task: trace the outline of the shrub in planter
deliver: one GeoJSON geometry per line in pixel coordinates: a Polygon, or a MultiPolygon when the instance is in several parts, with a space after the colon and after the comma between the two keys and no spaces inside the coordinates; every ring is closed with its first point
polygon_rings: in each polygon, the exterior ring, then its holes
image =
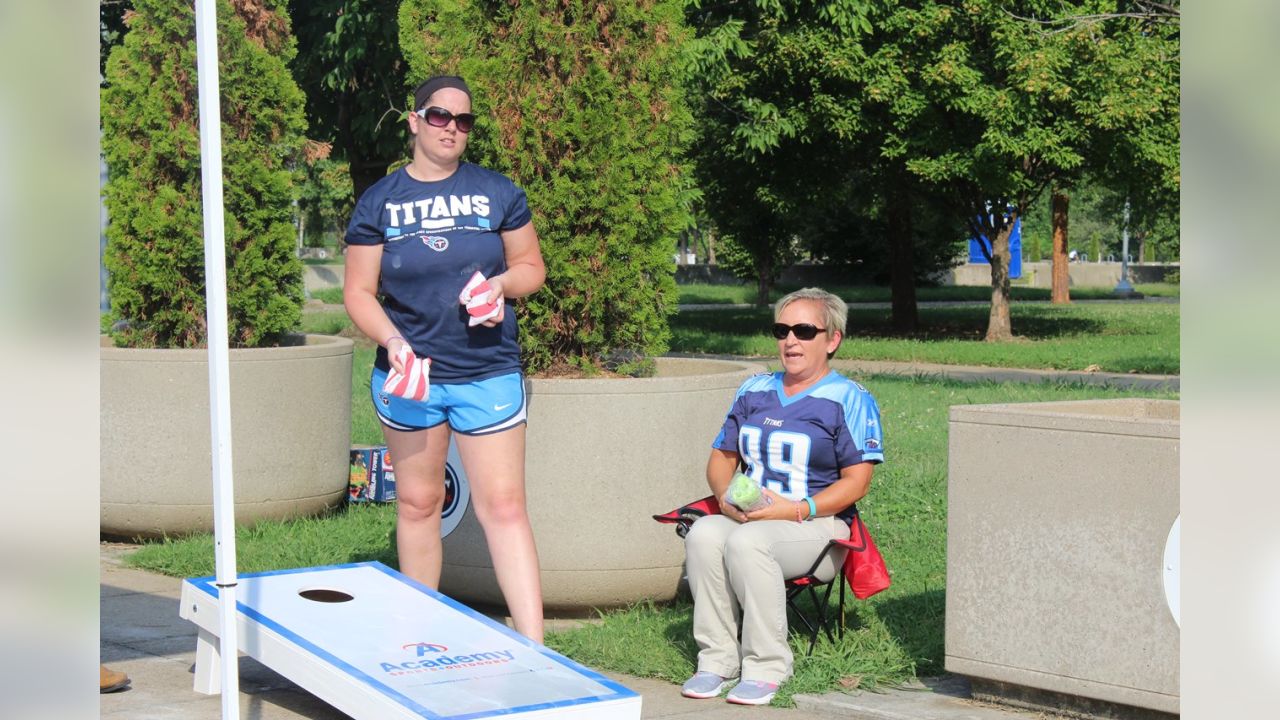
{"type": "Polygon", "coordinates": [[[668,349],[668,319],[676,304],[672,254],[678,234],[692,224],[682,154],[690,139],[691,121],[681,86],[679,47],[686,36],[681,1],[659,0],[603,4],[578,0],[533,0],[513,4],[476,0],[408,0],[401,5],[400,36],[412,83],[441,72],[463,75],[471,87],[479,121],[470,139],[465,159],[507,174],[528,193],[548,270],[546,287],[521,304],[521,344],[531,373],[565,364],[589,372],[602,368],[639,376],[653,372],[653,358],[668,349]]]}
{"type": "MultiPolygon", "coordinates": [[[[106,85],[101,94],[102,146],[110,175],[103,194],[110,221],[105,261],[113,319],[122,321],[112,335],[119,346],[189,348],[205,343],[205,295],[194,6],[165,0],[136,0],[126,18],[129,31],[107,60],[106,85]]],[[[296,256],[292,206],[297,180],[295,166],[304,142],[304,99],[287,68],[295,49],[283,0],[219,0],[218,11],[229,339],[234,348],[274,345],[299,323],[303,298],[301,264],[296,256]]]]}
{"type": "MultiPolygon", "coordinates": [[[[211,460],[206,353],[196,348],[207,344],[194,6],[170,0],[134,0],[124,41],[110,52],[101,100],[102,144],[110,175],[104,194],[110,222],[105,260],[112,306],[114,347],[102,348],[101,531],[128,537],[175,535],[212,529],[212,495],[207,473],[211,460]]],[[[231,399],[235,444],[236,522],[314,514],[333,506],[345,496],[350,433],[351,342],[342,338],[286,336],[299,325],[303,295],[301,264],[295,255],[294,201],[304,139],[303,98],[286,67],[294,48],[283,0],[221,0],[217,4],[222,126],[227,302],[230,346],[231,399]]]]}

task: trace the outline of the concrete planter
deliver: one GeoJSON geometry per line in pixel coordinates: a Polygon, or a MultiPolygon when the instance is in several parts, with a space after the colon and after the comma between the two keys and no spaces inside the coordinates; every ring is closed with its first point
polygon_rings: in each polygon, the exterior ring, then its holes
{"type": "Polygon", "coordinates": [[[951,407],[945,657],[946,670],[978,679],[1018,692],[1025,688],[1082,698],[1082,706],[1099,701],[1166,713],[1179,712],[1179,629],[1175,618],[1177,567],[1166,567],[1166,544],[1179,513],[1179,402],[1166,400],[1122,399],[951,407]]]}
{"type": "MultiPolygon", "coordinates": [[[[641,379],[539,379],[529,381],[529,424],[527,442],[527,483],[528,505],[540,555],[545,608],[550,612],[612,607],[645,600],[665,601],[674,598],[682,573],[685,548],[669,526],[657,524],[650,516],[706,494],[705,467],[711,444],[742,380],[765,369],[761,365],[723,360],[659,358],[657,377],[641,379]]],[[[495,579],[482,530],[469,506],[457,527],[444,540],[444,564],[441,591],[463,601],[501,605],[503,600],[495,579]]]]}
{"type": "MultiPolygon", "coordinates": [[[[101,533],[118,536],[161,536],[213,529],[209,386],[206,350],[152,350],[115,348],[105,336],[101,344],[101,533]]],[[[341,501],[346,491],[350,437],[352,341],[340,337],[308,335],[293,347],[230,350],[232,440],[237,524],[314,514],[341,501]]]]}

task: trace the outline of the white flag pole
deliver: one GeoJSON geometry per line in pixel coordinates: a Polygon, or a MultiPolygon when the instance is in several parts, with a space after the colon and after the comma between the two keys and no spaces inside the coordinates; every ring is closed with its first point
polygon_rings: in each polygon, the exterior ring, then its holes
{"type": "Polygon", "coordinates": [[[222,169],[216,0],[196,0],[196,28],[206,294],[214,504],[216,584],[219,589],[219,624],[222,719],[237,720],[239,707],[238,659],[236,613],[236,564],[231,432],[222,169]]]}

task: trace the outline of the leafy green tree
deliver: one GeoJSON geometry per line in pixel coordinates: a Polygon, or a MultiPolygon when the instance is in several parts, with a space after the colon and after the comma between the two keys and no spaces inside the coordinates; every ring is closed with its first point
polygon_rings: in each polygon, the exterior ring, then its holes
{"type": "Polygon", "coordinates": [[[99,5],[100,35],[100,85],[105,86],[107,60],[112,49],[122,42],[126,30],[125,17],[132,9],[132,0],[100,0],[99,5]]]}
{"type": "Polygon", "coordinates": [[[883,155],[901,160],[912,175],[940,190],[952,212],[967,223],[971,236],[983,235],[991,240],[992,309],[986,338],[996,340],[1012,337],[1009,309],[1009,235],[1023,208],[1027,208],[1052,177],[1049,168],[1073,168],[1084,161],[1071,142],[1076,132],[1074,115],[1061,113],[1066,99],[1034,84],[1047,82],[1025,61],[1028,51],[1018,20],[1007,12],[1011,4],[989,0],[969,0],[959,6],[938,2],[878,4],[868,48],[869,64],[876,69],[866,91],[874,105],[884,107],[891,121],[883,129],[883,155]]]}
{"type": "MultiPolygon", "coordinates": [[[[1085,130],[1086,165],[1073,173],[1060,173],[1053,181],[1054,255],[1053,298],[1056,303],[1069,301],[1067,262],[1067,217],[1072,188],[1079,187],[1086,171],[1092,181],[1106,185],[1117,202],[1108,203],[1113,217],[1123,217],[1126,205],[1140,207],[1135,217],[1140,225],[1168,227],[1168,218],[1177,216],[1179,185],[1179,3],[1130,0],[1126,2],[1090,2],[1061,5],[1043,15],[1019,17],[1034,42],[1045,49],[1039,54],[1063,58],[1075,68],[1070,88],[1073,107],[1085,130]]],[[[1147,233],[1134,234],[1140,246],[1147,233]]]]}
{"type": "Polygon", "coordinates": [[[1103,207],[1118,219],[1128,204],[1130,229],[1139,249],[1149,240],[1177,257],[1179,244],[1177,231],[1180,197],[1180,2],[1143,2],[1113,3],[1114,15],[1102,13],[1096,21],[1068,17],[1058,23],[1059,35],[1075,34],[1088,38],[1089,66],[1095,70],[1081,104],[1092,121],[1096,140],[1090,162],[1091,174],[1109,190],[1102,198],[1103,207]]]}
{"type": "Polygon", "coordinates": [[[386,175],[390,165],[404,156],[407,146],[402,122],[397,122],[404,110],[407,65],[398,46],[398,0],[289,0],[289,6],[299,50],[293,66],[296,80],[307,96],[306,109],[312,138],[333,144],[336,157],[349,165],[352,199],[360,197],[369,186],[386,175]]]}
{"type": "Polygon", "coordinates": [[[758,305],[767,304],[770,286],[796,257],[797,246],[831,232],[830,225],[811,222],[833,192],[842,194],[839,182],[849,165],[849,146],[861,128],[860,104],[853,85],[858,50],[856,39],[866,28],[863,0],[830,0],[823,2],[752,0],[741,3],[689,3],[687,20],[695,32],[686,79],[696,110],[699,137],[692,155],[706,213],[740,253],[731,265],[738,275],[756,282],[758,305]],[[801,222],[807,226],[803,235],[798,232],[801,222]]]}
{"type": "MultiPolygon", "coordinates": [[[[113,317],[126,321],[114,335],[117,345],[137,347],[197,347],[206,342],[198,103],[193,6],[159,0],[135,0],[123,41],[112,50],[107,66],[108,86],[101,92],[102,146],[110,174],[104,192],[109,219],[105,260],[113,317]]],[[[294,49],[282,0],[219,2],[218,7],[229,340],[234,347],[272,345],[299,323],[303,298],[300,261],[296,257],[292,206],[297,178],[294,167],[303,143],[303,97],[287,70],[294,49]]]]}
{"type": "Polygon", "coordinates": [[[690,140],[691,117],[679,81],[680,46],[685,36],[680,0],[649,0],[604,4],[574,0],[535,0],[504,4],[487,0],[405,0],[400,15],[401,47],[415,81],[440,72],[463,75],[474,91],[474,108],[480,119],[469,140],[468,159],[509,175],[527,192],[548,266],[545,289],[521,302],[521,333],[526,362],[532,372],[568,364],[588,373],[600,367],[638,375],[652,370],[652,357],[667,350],[668,320],[676,301],[672,255],[678,235],[690,226],[689,195],[680,155],[690,140]]]}
{"type": "MultiPolygon", "coordinates": [[[[802,220],[799,227],[807,249],[814,261],[839,268],[850,282],[892,286],[896,277],[903,277],[911,287],[908,297],[914,299],[914,287],[931,284],[938,273],[953,266],[966,250],[965,224],[927,195],[928,188],[919,185],[904,192],[899,185],[897,193],[879,184],[883,175],[867,172],[863,178],[827,184],[829,202],[818,207],[810,222],[802,220]],[[895,276],[893,252],[901,244],[906,244],[911,258],[905,270],[895,276]],[[901,243],[887,240],[905,234],[901,243]]],[[[908,321],[900,330],[913,330],[915,322],[908,321]]],[[[910,316],[915,309],[905,310],[910,316]]]]}
{"type": "Polygon", "coordinates": [[[326,157],[313,159],[305,164],[305,179],[300,188],[299,202],[301,230],[308,246],[321,246],[325,236],[331,233],[341,243],[354,208],[350,182],[350,172],[346,163],[326,157]]]}
{"type": "MultiPolygon", "coordinates": [[[[1013,337],[1009,309],[1009,234],[1023,212],[1054,182],[1069,187],[1097,160],[1104,131],[1114,138],[1131,137],[1144,122],[1166,122],[1167,106],[1149,103],[1119,104],[1107,89],[1125,69],[1109,51],[1106,32],[1121,32],[1113,22],[1070,22],[1057,32],[1053,20],[1114,13],[1116,3],[1039,1],[967,0],[961,4],[923,2],[904,5],[886,2],[876,5],[869,51],[873,63],[890,64],[882,85],[870,87],[892,111],[893,121],[885,126],[885,148],[903,158],[910,173],[944,192],[954,212],[968,221],[971,233],[991,238],[992,303],[986,338],[992,341],[1013,337]]],[[[1150,76],[1140,73],[1124,77],[1125,91],[1139,97],[1158,86],[1150,76]]]]}
{"type": "Polygon", "coordinates": [[[901,331],[914,331],[918,323],[915,287],[932,273],[951,264],[963,234],[955,218],[941,211],[936,188],[906,169],[907,145],[893,133],[892,123],[904,120],[924,126],[919,100],[906,96],[898,104],[887,102],[886,88],[901,88],[901,69],[891,62],[892,49],[880,52],[890,39],[909,41],[872,23],[886,14],[873,0],[833,0],[811,3],[758,0],[746,3],[690,5],[689,18],[698,35],[692,49],[696,60],[689,80],[699,101],[700,139],[695,160],[710,216],[743,249],[753,278],[757,285],[757,303],[766,304],[770,285],[801,248],[817,258],[844,266],[851,276],[890,281],[893,325],[901,331]]]}
{"type": "MultiPolygon", "coordinates": [[[[1125,199],[1130,198],[1130,254],[1140,261],[1157,260],[1176,260],[1178,256],[1178,210],[1176,204],[1164,204],[1157,200],[1138,201],[1138,193],[1130,194],[1123,188],[1113,187],[1092,175],[1085,175],[1072,189],[1070,198],[1071,236],[1077,240],[1074,247],[1090,252],[1090,259],[1098,259],[1086,243],[1094,236],[1098,238],[1103,257],[1109,254],[1120,256],[1125,199]]],[[[1052,234],[1050,197],[1041,197],[1023,215],[1023,234],[1024,252],[1035,241],[1042,242],[1052,234]]]]}

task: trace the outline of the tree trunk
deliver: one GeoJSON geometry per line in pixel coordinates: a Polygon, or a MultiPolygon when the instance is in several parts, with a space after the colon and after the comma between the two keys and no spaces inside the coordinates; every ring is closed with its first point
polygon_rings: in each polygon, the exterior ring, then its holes
{"type": "MultiPolygon", "coordinates": [[[[358,202],[360,198],[371,185],[386,176],[391,160],[374,157],[367,157],[365,147],[361,146],[352,127],[353,108],[350,96],[344,92],[338,97],[337,130],[337,145],[346,153],[353,190],[353,201],[358,202]]],[[[345,236],[340,236],[339,245],[340,255],[345,249],[345,236]]]]}
{"type": "MultiPolygon", "coordinates": [[[[349,163],[349,173],[351,177],[355,201],[358,201],[367,189],[379,180],[386,176],[389,163],[375,160],[362,162],[352,159],[349,163]]],[[[345,253],[345,226],[339,233],[338,252],[340,256],[345,253]]]]}
{"type": "Polygon", "coordinates": [[[371,159],[358,161],[353,159],[350,164],[350,174],[352,179],[354,198],[357,202],[367,189],[379,180],[386,176],[389,165],[387,161],[371,159]]]}
{"type": "MultiPolygon", "coordinates": [[[[757,284],[756,307],[768,307],[769,301],[770,277],[772,273],[771,260],[767,255],[758,259],[757,266],[757,284]]],[[[768,249],[764,250],[767,254],[768,249]]]]}
{"type": "Polygon", "coordinates": [[[918,309],[915,289],[914,262],[910,198],[907,193],[899,188],[889,198],[887,212],[887,229],[890,247],[891,295],[891,325],[896,332],[913,332],[918,329],[918,309]]]}
{"type": "Polygon", "coordinates": [[[1065,304],[1070,302],[1069,286],[1070,282],[1068,253],[1069,195],[1063,190],[1055,189],[1052,195],[1052,279],[1051,302],[1055,304],[1065,304]]]}
{"type": "Polygon", "coordinates": [[[299,211],[297,227],[297,235],[296,250],[300,258],[305,245],[306,217],[306,213],[300,209],[299,211]]]}
{"type": "Polygon", "coordinates": [[[714,245],[715,238],[713,232],[708,232],[704,234],[707,254],[707,259],[706,261],[708,265],[716,265],[716,259],[714,245]]]}
{"type": "Polygon", "coordinates": [[[992,296],[988,328],[985,339],[989,341],[1004,341],[1013,339],[1010,311],[1010,278],[1009,274],[1010,256],[1009,240],[1013,226],[1013,218],[995,234],[992,243],[991,262],[992,296]]]}

